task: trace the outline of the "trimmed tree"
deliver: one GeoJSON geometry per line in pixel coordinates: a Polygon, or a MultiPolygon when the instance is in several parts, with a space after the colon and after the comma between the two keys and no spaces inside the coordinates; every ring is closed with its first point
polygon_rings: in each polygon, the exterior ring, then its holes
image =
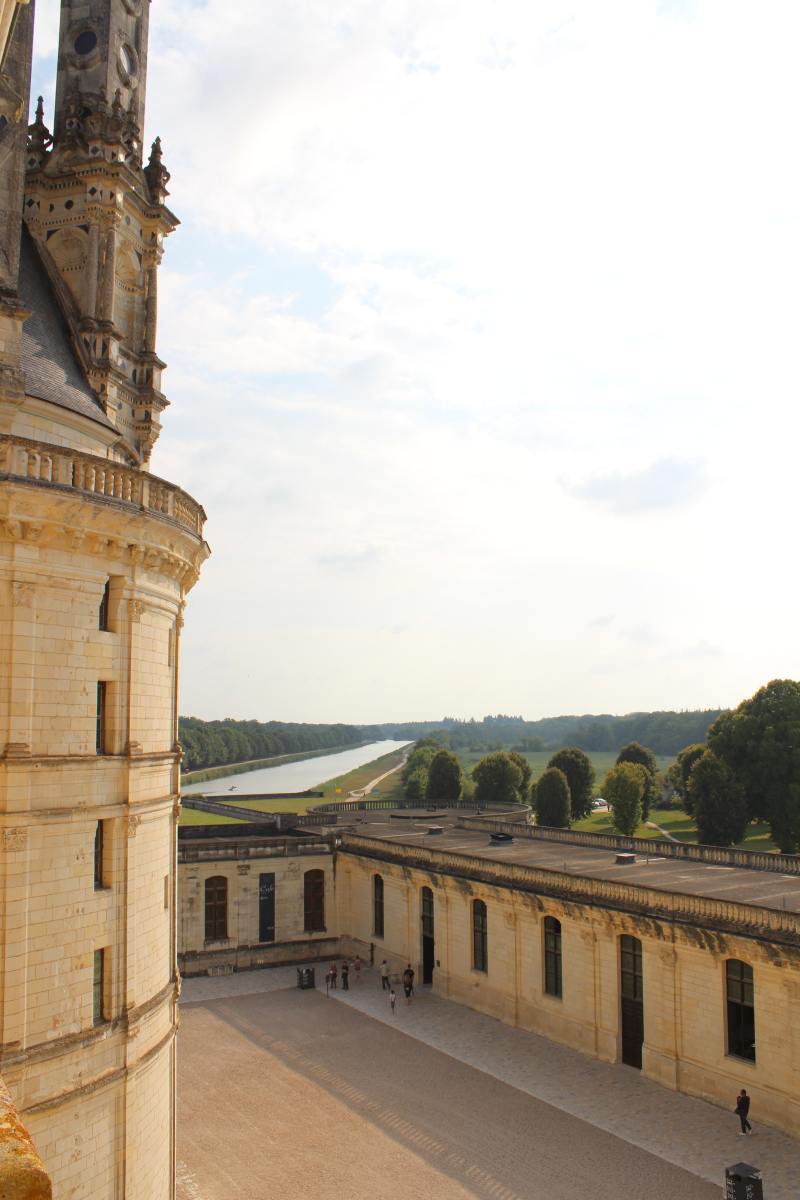
{"type": "Polygon", "coordinates": [[[594,767],[585,752],[575,747],[565,747],[552,756],[548,764],[548,768],[556,768],[563,772],[568,782],[571,801],[571,820],[578,820],[590,814],[595,777],[594,767]]]}
{"type": "Polygon", "coordinates": [[[437,752],[431,762],[428,772],[426,796],[429,800],[457,800],[461,794],[462,784],[461,768],[457,758],[452,752],[442,749],[437,752]]]}
{"type": "Polygon", "coordinates": [[[423,800],[426,796],[428,777],[428,771],[421,767],[411,773],[405,783],[404,792],[406,798],[410,800],[423,800]]]}
{"type": "Polygon", "coordinates": [[[562,828],[569,827],[571,807],[570,790],[566,774],[558,768],[551,767],[545,770],[537,782],[534,792],[534,801],[537,823],[543,826],[562,828]]]}
{"type": "Polygon", "coordinates": [[[647,773],[641,763],[623,762],[608,771],[604,785],[604,795],[611,808],[614,826],[622,835],[633,836],[642,818],[642,799],[647,780],[647,773]]]}
{"type": "Polygon", "coordinates": [[[637,742],[631,742],[620,751],[616,760],[616,764],[629,763],[640,765],[646,773],[646,778],[641,801],[642,809],[642,820],[646,821],[649,816],[650,809],[654,802],[657,792],[657,763],[652,751],[637,742]]]}
{"type": "Polygon", "coordinates": [[[487,754],[473,768],[472,775],[476,783],[475,796],[476,803],[480,806],[491,804],[503,804],[514,805],[520,803],[520,789],[522,781],[522,773],[519,767],[506,752],[501,751],[487,754]]]}
{"type": "Polygon", "coordinates": [[[523,803],[529,803],[531,798],[530,794],[531,784],[532,769],[528,761],[523,754],[514,750],[507,752],[510,759],[519,767],[522,774],[522,778],[519,790],[521,799],[523,803]]]}
{"type": "Polygon", "coordinates": [[[706,750],[695,762],[690,773],[687,787],[697,824],[699,840],[703,844],[725,846],[735,845],[742,840],[748,821],[748,812],[743,790],[728,766],[710,751],[706,750]]]}
{"type": "Polygon", "coordinates": [[[688,787],[689,777],[695,763],[701,758],[708,748],[705,744],[696,743],[688,746],[679,752],[674,763],[669,767],[668,776],[676,791],[686,812],[690,815],[694,815],[693,801],[689,793],[688,787]]]}
{"type": "Polygon", "coordinates": [[[708,730],[708,748],[727,764],[743,788],[750,818],[765,819],[769,822],[773,838],[783,853],[796,853],[800,844],[800,684],[792,680],[773,680],[733,711],[723,713],[708,730]]]}

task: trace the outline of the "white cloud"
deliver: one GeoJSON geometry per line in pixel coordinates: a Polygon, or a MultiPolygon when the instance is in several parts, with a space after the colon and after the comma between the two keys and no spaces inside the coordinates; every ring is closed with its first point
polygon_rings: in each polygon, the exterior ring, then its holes
{"type": "Polygon", "coordinates": [[[185,223],[167,249],[160,296],[160,339],[171,402],[154,465],[205,502],[214,554],[188,609],[185,705],[195,711],[363,720],[439,713],[602,711],[735,702],[769,677],[800,673],[793,612],[797,578],[785,514],[793,512],[796,444],[800,171],[791,147],[800,89],[794,61],[800,14],[789,0],[776,0],[766,16],[741,0],[629,0],[486,4],[481,0],[297,0],[289,6],[258,0],[154,0],[147,127],[163,136],[175,210],[185,223]]]}

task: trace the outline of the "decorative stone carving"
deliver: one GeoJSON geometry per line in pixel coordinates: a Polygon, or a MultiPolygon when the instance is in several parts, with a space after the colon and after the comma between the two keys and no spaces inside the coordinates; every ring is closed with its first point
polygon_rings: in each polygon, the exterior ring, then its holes
{"type": "Polygon", "coordinates": [[[129,618],[131,622],[137,622],[140,620],[145,608],[144,602],[138,599],[130,599],[128,602],[128,606],[129,618]]]}
{"type": "Polygon", "coordinates": [[[26,828],[22,827],[5,828],[2,832],[2,844],[5,850],[16,851],[23,850],[27,846],[28,832],[26,828]]]}
{"type": "Polygon", "coordinates": [[[141,816],[137,815],[129,815],[127,823],[127,836],[131,838],[135,837],[142,820],[141,816]]]}
{"type": "Polygon", "coordinates": [[[30,607],[33,603],[35,594],[34,585],[28,582],[17,582],[12,583],[12,603],[14,607],[30,607]]]}

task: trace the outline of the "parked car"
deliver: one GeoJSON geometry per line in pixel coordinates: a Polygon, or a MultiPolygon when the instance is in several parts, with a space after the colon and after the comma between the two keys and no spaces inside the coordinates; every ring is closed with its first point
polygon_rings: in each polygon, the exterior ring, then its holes
{"type": "Polygon", "coordinates": [[[592,810],[608,810],[608,805],[604,798],[598,796],[592,803],[592,810]]]}

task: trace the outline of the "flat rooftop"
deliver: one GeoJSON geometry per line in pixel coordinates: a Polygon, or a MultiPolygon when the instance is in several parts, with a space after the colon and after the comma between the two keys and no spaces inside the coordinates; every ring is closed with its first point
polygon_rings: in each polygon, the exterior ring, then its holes
{"type": "Polygon", "coordinates": [[[496,863],[509,863],[611,882],[626,883],[665,891],[747,904],[771,909],[800,912],[800,876],[781,874],[777,856],[775,872],[661,857],[655,852],[649,858],[637,851],[635,865],[621,865],[616,862],[617,849],[517,837],[510,843],[493,843],[489,833],[458,828],[457,823],[465,814],[454,810],[433,814],[424,814],[407,810],[354,811],[352,821],[339,813],[340,830],[345,825],[359,835],[382,839],[385,843],[468,855],[496,863]],[[431,824],[443,827],[441,833],[429,834],[431,824]]]}

